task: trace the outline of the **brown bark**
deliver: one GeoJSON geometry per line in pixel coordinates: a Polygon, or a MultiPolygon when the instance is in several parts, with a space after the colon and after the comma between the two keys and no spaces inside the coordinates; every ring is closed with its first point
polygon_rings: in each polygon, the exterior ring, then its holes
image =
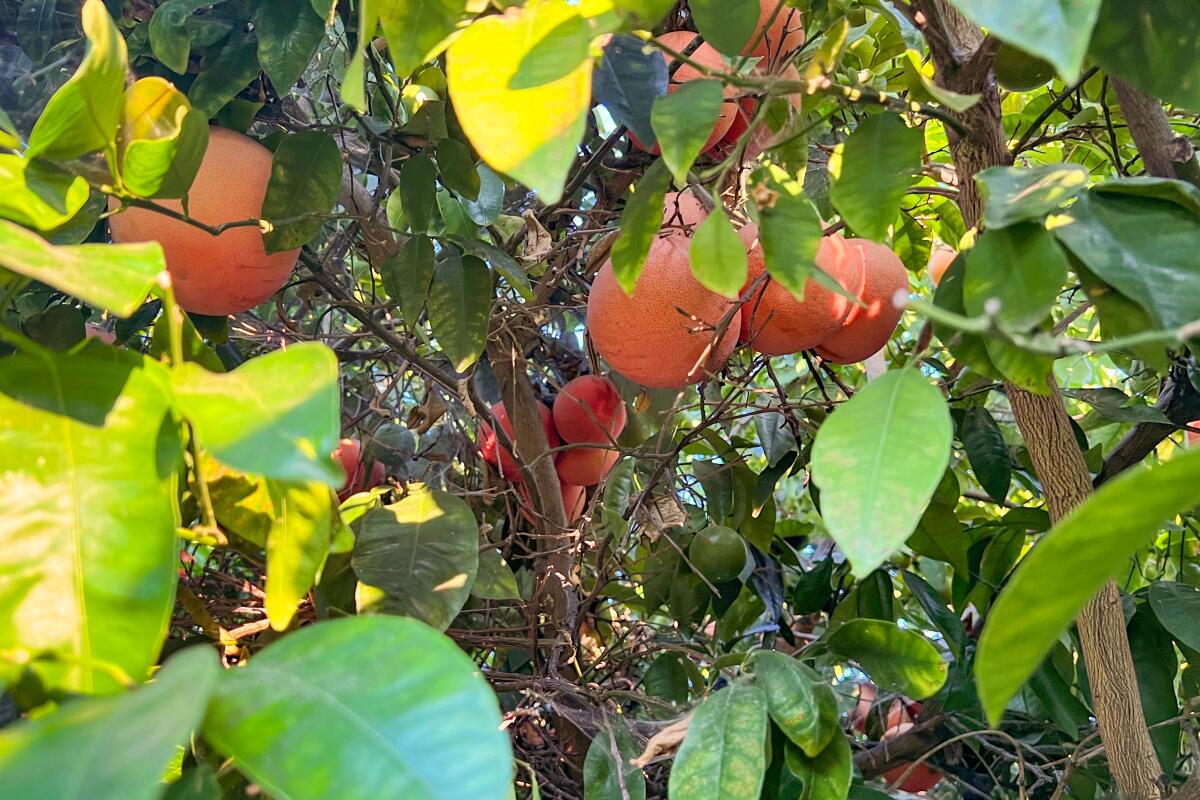
{"type": "Polygon", "coordinates": [[[1157,177],[1177,178],[1195,183],[1200,182],[1200,165],[1196,161],[1194,147],[1189,140],[1172,129],[1160,102],[1156,99],[1147,95],[1118,78],[1112,78],[1112,84],[1130,132],[1148,174],[1157,177]]]}
{"type": "MultiPolygon", "coordinates": [[[[1092,687],[1094,705],[1110,767],[1122,794],[1129,800],[1157,800],[1161,797],[1159,769],[1142,710],[1117,587],[1110,581],[1081,613],[1078,622],[1082,649],[1092,687]]],[[[980,101],[961,115],[965,135],[949,134],[959,182],[959,205],[968,226],[978,225],[982,212],[982,200],[972,178],[981,169],[1011,163],[1002,126],[998,91],[991,70],[991,57],[981,32],[943,0],[920,0],[917,4],[927,21],[926,33],[937,70],[939,83],[954,92],[983,94],[980,101]]],[[[1006,389],[1017,422],[1042,485],[1051,519],[1057,522],[1092,492],[1091,479],[1052,378],[1048,378],[1051,392],[1048,396],[1036,395],[1009,384],[1006,389]]]]}

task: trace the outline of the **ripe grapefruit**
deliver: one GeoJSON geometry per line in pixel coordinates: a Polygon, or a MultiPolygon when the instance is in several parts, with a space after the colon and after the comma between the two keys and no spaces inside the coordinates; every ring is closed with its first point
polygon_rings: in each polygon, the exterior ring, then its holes
{"type": "MultiPolygon", "coordinates": [[[[803,300],[797,300],[791,292],[775,281],[770,281],[744,303],[741,310],[743,334],[754,350],[767,355],[781,355],[792,354],[819,345],[836,331],[854,307],[849,299],[826,288],[810,278],[805,284],[803,300]]],[[[851,293],[857,296],[863,285],[863,261],[861,251],[850,247],[842,236],[835,234],[822,239],[815,263],[851,293]]],[[[765,271],[764,252],[758,237],[758,227],[752,223],[742,227],[741,234],[748,247],[748,280],[744,292],[755,279],[765,271]]]]}
{"type": "MultiPolygon", "coordinates": [[[[124,243],[158,241],[162,246],[179,305],[186,310],[202,314],[221,315],[241,313],[269,299],[286,283],[299,256],[299,249],[266,255],[261,230],[255,226],[232,228],[215,237],[198,228],[147,209],[128,208],[108,219],[113,242],[124,243]]],[[[272,153],[250,137],[222,128],[212,127],[207,149],[187,198],[190,217],[211,226],[259,217],[271,173],[272,153]]],[[[155,202],[182,213],[181,201],[164,199],[155,202]]],[[[120,208],[118,200],[110,200],[110,209],[120,208]]]]}
{"type": "Polygon", "coordinates": [[[338,498],[342,501],[356,493],[366,491],[382,484],[386,476],[386,469],[383,463],[377,461],[372,462],[368,472],[364,459],[360,441],[356,438],[342,438],[332,454],[333,458],[341,467],[347,479],[337,493],[338,498]]]}
{"type": "Polygon", "coordinates": [[[556,429],[562,440],[569,443],[586,443],[609,444],[621,433],[625,426],[627,417],[624,402],[615,384],[605,377],[593,375],[582,375],[568,382],[553,401],[553,417],[556,429]]]}
{"type": "Polygon", "coordinates": [[[609,448],[586,446],[581,446],[564,450],[557,455],[555,462],[560,481],[581,486],[591,486],[600,483],[615,465],[620,455],[619,451],[609,448]]]}
{"type": "MultiPolygon", "coordinates": [[[[723,91],[726,99],[709,135],[701,150],[706,151],[720,141],[733,122],[737,112],[736,96],[739,90],[732,86],[725,86],[723,91]]],[[[686,58],[718,72],[727,72],[728,68],[720,53],[708,43],[702,43],[686,58]]],[[[682,62],[670,77],[667,93],[674,93],[682,84],[699,79],[712,79],[690,64],[682,62]]],[[[697,34],[690,31],[675,31],[656,36],[656,40],[677,53],[684,53],[697,34]]],[[[661,153],[661,149],[657,143],[649,149],[630,131],[629,138],[638,149],[657,155],[661,153]]],[[[673,62],[664,51],[662,55],[670,70],[673,62]]]]}
{"type": "Polygon", "coordinates": [[[693,538],[688,549],[688,558],[694,568],[710,582],[714,584],[724,583],[736,579],[745,566],[747,557],[745,545],[740,534],[726,526],[712,525],[698,532],[693,538]]]}
{"type": "Polygon", "coordinates": [[[754,34],[742,50],[741,55],[762,59],[757,66],[768,71],[773,71],[784,63],[804,45],[806,38],[801,11],[787,6],[780,0],[759,0],[760,9],[758,22],[754,34]],[[772,13],[776,17],[771,21],[772,13]],[[774,12],[778,6],[778,13],[774,12]]]}
{"type": "MultiPolygon", "coordinates": [[[[493,466],[499,466],[503,476],[510,481],[518,482],[522,481],[522,474],[516,460],[506,447],[501,446],[498,438],[488,421],[481,420],[480,452],[485,461],[493,466]]],[[[558,447],[560,441],[553,424],[550,410],[545,404],[538,402],[537,406],[550,448],[558,447]]],[[[513,435],[511,422],[502,401],[492,407],[492,412],[497,422],[512,442],[513,435]]],[[[514,445],[520,446],[513,440],[514,445]]]]}
{"type": "MultiPolygon", "coordinates": [[[[611,261],[603,263],[590,290],[586,323],[595,348],[610,365],[626,378],[647,387],[677,389],[699,381],[723,365],[736,346],[739,327],[734,319],[714,347],[715,328],[732,307],[728,300],[702,286],[692,274],[689,256],[690,238],[677,229],[663,229],[655,239],[632,296],[626,294],[616,281],[611,261]]],[[[669,211],[678,201],[670,195],[666,203],[669,211]]],[[[678,208],[686,208],[688,204],[680,202],[678,208]]]]}
{"type": "Polygon", "coordinates": [[[927,269],[933,284],[937,286],[958,253],[952,248],[945,245],[941,245],[932,250],[928,264],[927,269]]]}
{"type": "MultiPolygon", "coordinates": [[[[904,763],[885,772],[882,777],[890,787],[900,782],[895,788],[911,793],[919,793],[927,791],[937,784],[942,779],[942,773],[928,766],[926,762],[923,762],[909,772],[910,763],[904,763]],[[901,781],[907,771],[908,775],[901,781]]],[[[882,741],[887,741],[897,737],[914,727],[912,722],[904,722],[888,729],[882,736],[882,741]]]]}
{"type": "Polygon", "coordinates": [[[817,353],[832,363],[847,364],[864,360],[880,350],[887,342],[903,314],[903,307],[895,304],[896,295],[907,291],[908,285],[907,271],[898,257],[886,246],[869,240],[851,239],[846,243],[863,254],[866,277],[865,284],[858,296],[865,306],[854,305],[842,325],[817,348],[817,353]]]}

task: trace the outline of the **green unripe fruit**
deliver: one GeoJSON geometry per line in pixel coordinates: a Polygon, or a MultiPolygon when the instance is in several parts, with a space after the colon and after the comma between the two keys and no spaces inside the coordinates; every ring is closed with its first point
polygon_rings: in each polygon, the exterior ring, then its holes
{"type": "Polygon", "coordinates": [[[1053,79],[1056,73],[1054,67],[1047,62],[1005,42],[1001,45],[997,52],[994,64],[994,70],[998,84],[1008,91],[1021,92],[1033,90],[1053,79]]]}
{"type": "Polygon", "coordinates": [[[718,584],[733,580],[741,573],[746,564],[747,554],[744,542],[739,533],[727,527],[714,525],[706,528],[695,535],[688,549],[688,557],[693,567],[711,583],[718,584]]]}

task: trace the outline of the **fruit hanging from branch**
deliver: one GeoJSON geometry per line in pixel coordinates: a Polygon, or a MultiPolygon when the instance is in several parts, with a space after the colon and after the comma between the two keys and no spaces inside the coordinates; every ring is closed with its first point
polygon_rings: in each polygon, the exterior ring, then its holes
{"type": "Polygon", "coordinates": [[[846,244],[862,253],[865,280],[858,297],[862,305],[854,305],[840,327],[815,349],[826,360],[834,363],[847,364],[865,360],[883,348],[903,315],[902,299],[908,288],[907,271],[897,255],[885,246],[869,240],[851,239],[846,244]]]}

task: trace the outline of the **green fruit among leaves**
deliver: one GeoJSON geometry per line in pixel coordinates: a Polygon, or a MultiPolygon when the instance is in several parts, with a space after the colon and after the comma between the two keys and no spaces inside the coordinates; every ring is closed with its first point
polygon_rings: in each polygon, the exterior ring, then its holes
{"type": "Polygon", "coordinates": [[[1055,77],[1055,69],[1051,64],[1007,43],[1001,45],[997,52],[994,64],[994,70],[997,81],[1001,87],[1009,91],[1018,92],[1030,91],[1044,85],[1055,77]]]}
{"type": "Polygon", "coordinates": [[[689,547],[688,556],[693,567],[710,582],[715,584],[727,582],[737,578],[745,566],[747,557],[745,545],[739,533],[727,527],[715,525],[706,528],[695,535],[689,547]]]}

